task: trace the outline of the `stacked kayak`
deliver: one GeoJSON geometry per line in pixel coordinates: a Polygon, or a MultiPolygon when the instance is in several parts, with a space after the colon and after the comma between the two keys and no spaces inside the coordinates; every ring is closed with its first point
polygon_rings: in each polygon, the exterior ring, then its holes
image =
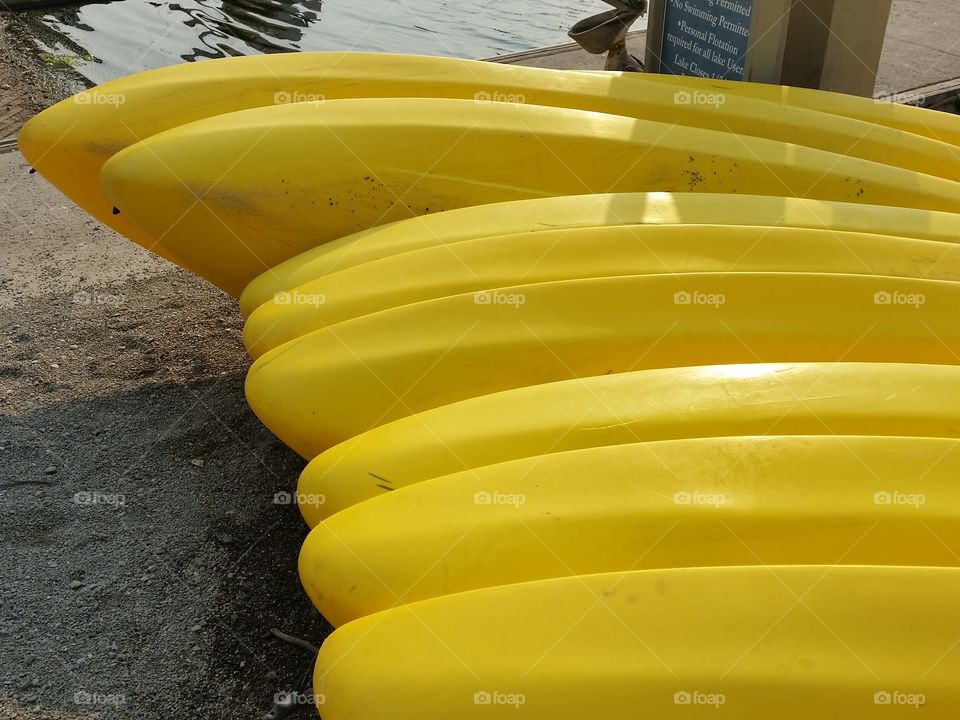
{"type": "Polygon", "coordinates": [[[434,719],[513,713],[532,718],[683,717],[696,705],[736,718],[857,718],[893,705],[945,719],[960,714],[960,322],[960,120],[931,111],[800,89],[638,74],[559,72],[439,58],[347,53],[309,53],[212,61],[143,73],[92,89],[35,117],[19,137],[26,159],[74,201],[128,238],[200,275],[239,299],[251,358],[247,398],[262,422],[308,461],[296,493],[310,532],[299,558],[302,583],[316,607],[338,628],[320,650],[314,682],[322,716],[331,720],[434,719]]]}
{"type": "Polygon", "coordinates": [[[33,119],[19,135],[21,150],[34,167],[90,213],[129,238],[237,294],[256,276],[294,255],[353,232],[395,220],[468,205],[537,197],[619,191],[738,192],[956,211],[960,130],[952,118],[908,107],[798,89],[638,74],[564,72],[440,58],[358,53],[303,53],[237,58],[159,69],[107,83],[54,106],[33,119]],[[678,101],[678,94],[723,98],[723,105],[678,101]]]}

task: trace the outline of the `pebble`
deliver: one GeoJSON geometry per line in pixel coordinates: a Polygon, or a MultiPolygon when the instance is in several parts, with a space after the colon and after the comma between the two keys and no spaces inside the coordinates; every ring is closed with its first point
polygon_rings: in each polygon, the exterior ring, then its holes
{"type": "Polygon", "coordinates": [[[57,472],[57,468],[55,466],[51,465],[52,466],[48,466],[45,470],[45,474],[50,475],[54,474],[57,472]]]}
{"type": "Polygon", "coordinates": [[[191,464],[196,467],[200,468],[204,468],[205,463],[203,459],[196,458],[191,460],[191,464]]]}
{"type": "Polygon", "coordinates": [[[79,589],[81,586],[82,588],[82,584],[79,580],[75,580],[70,583],[70,588],[74,590],[79,589]]]}

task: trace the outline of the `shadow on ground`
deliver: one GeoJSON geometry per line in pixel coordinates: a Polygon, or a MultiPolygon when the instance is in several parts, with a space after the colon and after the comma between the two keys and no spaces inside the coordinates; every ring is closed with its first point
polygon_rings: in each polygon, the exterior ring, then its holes
{"type": "Polygon", "coordinates": [[[0,315],[0,540],[5,560],[0,570],[0,715],[7,717],[257,718],[271,707],[275,693],[291,686],[311,663],[308,653],[271,638],[271,626],[319,643],[329,630],[300,588],[295,559],[307,530],[295,506],[274,501],[277,493],[291,492],[304,462],[279,443],[254,417],[243,398],[243,377],[248,365],[239,338],[241,322],[233,302],[184,272],[173,271],[149,280],[82,291],[100,296],[99,304],[71,295],[31,299],[0,315]]]}

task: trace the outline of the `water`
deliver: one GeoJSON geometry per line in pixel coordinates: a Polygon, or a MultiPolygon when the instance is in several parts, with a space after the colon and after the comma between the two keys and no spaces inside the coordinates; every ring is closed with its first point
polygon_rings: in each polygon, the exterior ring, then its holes
{"type": "Polygon", "coordinates": [[[178,2],[123,0],[41,13],[36,15],[44,31],[37,40],[51,53],[70,56],[75,68],[93,81],[101,82],[145,69],[208,58],[287,51],[346,50],[401,52],[469,58],[481,58],[567,42],[566,30],[579,19],[610,8],[599,0],[329,0],[299,0],[291,3],[278,0],[182,0],[178,2]]]}

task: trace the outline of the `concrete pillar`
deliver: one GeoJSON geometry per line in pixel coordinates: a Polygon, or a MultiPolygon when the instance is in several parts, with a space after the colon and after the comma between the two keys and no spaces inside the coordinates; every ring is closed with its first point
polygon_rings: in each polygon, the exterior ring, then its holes
{"type": "Polygon", "coordinates": [[[893,0],[796,0],[789,20],[781,79],[784,84],[828,90],[863,96],[873,96],[883,44],[893,0]]]}

